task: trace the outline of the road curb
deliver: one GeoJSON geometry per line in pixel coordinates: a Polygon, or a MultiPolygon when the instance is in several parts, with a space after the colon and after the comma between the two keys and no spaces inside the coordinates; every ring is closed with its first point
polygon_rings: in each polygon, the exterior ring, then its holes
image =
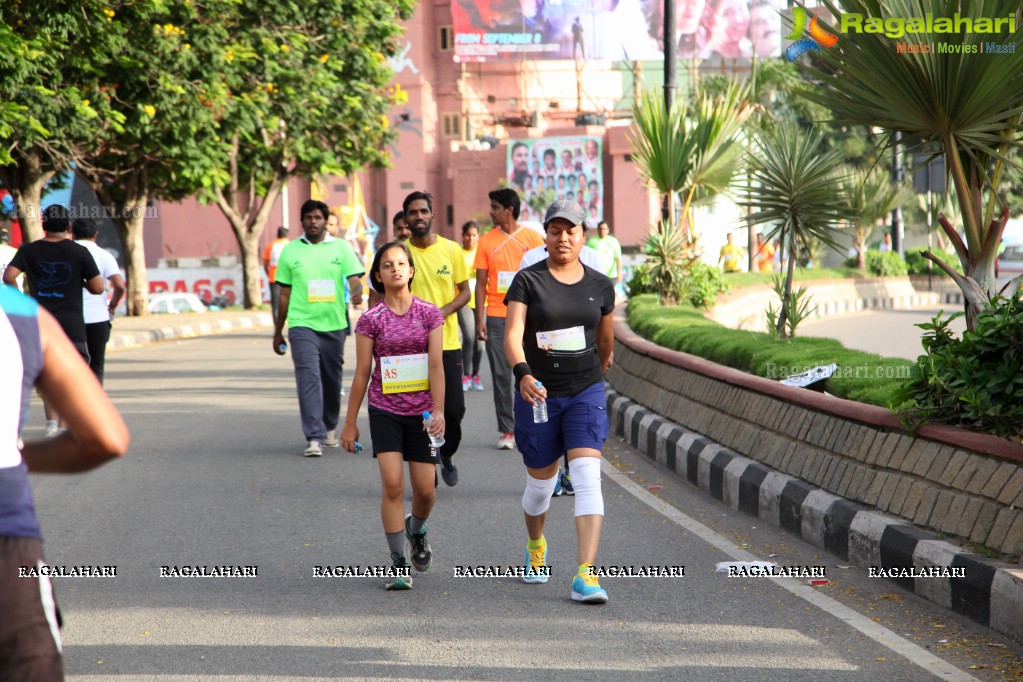
{"type": "Polygon", "coordinates": [[[890,569],[965,568],[965,577],[888,578],[895,584],[936,604],[1019,640],[1023,631],[1023,568],[973,554],[905,521],[888,516],[815,487],[805,481],[783,474],[668,420],[608,387],[607,404],[613,433],[650,458],[727,505],[796,534],[809,543],[856,566],[890,569]]]}
{"type": "Polygon", "coordinates": [[[186,324],[170,325],[158,329],[121,332],[112,331],[106,350],[114,350],[135,348],[158,342],[178,339],[193,338],[274,326],[271,314],[257,312],[249,316],[186,324]]]}

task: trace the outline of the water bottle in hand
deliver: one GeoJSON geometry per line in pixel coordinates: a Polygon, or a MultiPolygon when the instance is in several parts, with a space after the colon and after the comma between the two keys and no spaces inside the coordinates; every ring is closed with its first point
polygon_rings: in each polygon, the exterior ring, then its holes
{"type": "MultiPolygon", "coordinates": [[[[535,399],[536,401],[533,407],[533,419],[534,423],[546,423],[548,420],[547,406],[545,400],[541,399],[535,399]]],[[[542,382],[536,382],[535,385],[538,388],[542,388],[542,382]]]]}
{"type": "Polygon", "coordinates": [[[432,424],[432,417],[430,412],[423,412],[423,420],[424,428],[427,432],[433,450],[437,449],[445,443],[445,439],[441,436],[432,435],[429,430],[432,424]]]}

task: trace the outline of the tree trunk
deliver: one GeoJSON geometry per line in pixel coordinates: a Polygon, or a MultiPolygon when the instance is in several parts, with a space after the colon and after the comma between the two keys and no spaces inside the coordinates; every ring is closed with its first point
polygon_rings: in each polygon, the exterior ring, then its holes
{"type": "Polygon", "coordinates": [[[987,230],[982,236],[981,246],[972,253],[951,224],[943,214],[939,214],[939,224],[952,242],[963,266],[964,275],[960,274],[930,252],[925,252],[924,257],[932,261],[948,274],[963,292],[965,314],[967,329],[973,331],[976,318],[981,309],[989,305],[990,299],[996,294],[997,284],[994,272],[994,267],[998,252],[998,247],[1009,216],[1009,210],[1006,206],[998,216],[992,219],[987,230]]]}
{"type": "Polygon", "coordinates": [[[857,251],[856,260],[856,268],[862,270],[866,270],[866,262],[865,258],[866,244],[869,233],[869,231],[858,228],[855,232],[853,240],[853,244],[857,251]]]}
{"type": "MultiPolygon", "coordinates": [[[[786,324],[788,320],[791,305],[792,291],[792,284],[794,276],[794,268],[797,252],[795,234],[798,232],[795,225],[790,230],[791,234],[789,238],[789,256],[780,312],[778,317],[777,328],[778,336],[783,339],[788,338],[788,334],[786,330],[786,324]]],[[[785,231],[782,227],[782,248],[785,248],[785,231]]]]}
{"type": "Polygon", "coordinates": [[[23,153],[15,152],[16,163],[8,166],[0,167],[0,182],[10,193],[14,202],[21,227],[23,241],[27,243],[35,241],[43,237],[41,216],[42,212],[41,195],[46,184],[56,173],[54,169],[44,170],[41,152],[31,147],[23,153]]]}
{"type": "Polygon", "coordinates": [[[103,204],[111,208],[113,213],[113,222],[121,242],[124,255],[125,275],[127,289],[125,300],[128,316],[148,316],[148,277],[145,261],[143,230],[148,198],[147,175],[146,170],[136,170],[118,179],[116,195],[105,183],[90,177],[85,178],[103,204]]]}
{"type": "Polygon", "coordinates": [[[290,176],[284,169],[284,163],[275,164],[275,173],[264,196],[257,198],[254,178],[249,177],[246,187],[242,185],[237,159],[240,141],[236,135],[233,141],[233,149],[229,156],[228,169],[230,180],[227,188],[214,187],[215,202],[227,219],[241,250],[243,270],[243,304],[246,309],[256,309],[262,304],[261,265],[258,243],[269,217],[273,204],[290,176]],[[242,212],[240,202],[240,190],[247,192],[246,208],[242,212]]]}
{"type": "Polygon", "coordinates": [[[261,280],[261,260],[259,252],[259,241],[262,231],[262,227],[258,231],[247,232],[239,241],[241,252],[243,272],[243,289],[244,293],[243,304],[246,309],[256,309],[263,303],[261,280]]]}

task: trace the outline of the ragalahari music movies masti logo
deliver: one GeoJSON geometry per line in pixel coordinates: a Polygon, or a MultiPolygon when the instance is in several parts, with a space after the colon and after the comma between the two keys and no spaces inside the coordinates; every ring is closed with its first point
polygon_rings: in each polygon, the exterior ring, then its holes
{"type": "Polygon", "coordinates": [[[819,23],[819,17],[815,14],[807,25],[807,12],[805,8],[797,6],[792,8],[793,22],[792,32],[785,39],[795,41],[786,48],[785,54],[788,61],[793,62],[804,53],[813,50],[820,52],[822,47],[826,49],[834,46],[839,41],[839,36],[828,31],[821,27],[819,23]],[[803,38],[804,31],[809,33],[809,37],[803,38]]]}

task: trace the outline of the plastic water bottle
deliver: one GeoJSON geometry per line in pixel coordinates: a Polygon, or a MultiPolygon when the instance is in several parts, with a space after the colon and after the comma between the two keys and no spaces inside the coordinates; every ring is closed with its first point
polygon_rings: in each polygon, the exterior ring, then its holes
{"type": "Polygon", "coordinates": [[[364,449],[361,443],[357,441],[355,441],[353,446],[355,455],[361,455],[364,449]]]}
{"type": "Polygon", "coordinates": [[[286,342],[282,342],[279,346],[278,348],[279,350],[282,354],[286,353],[288,347],[286,342]]]}
{"type": "Polygon", "coordinates": [[[423,423],[431,443],[431,448],[435,453],[445,443],[445,439],[441,436],[437,436],[430,434],[429,429],[432,423],[431,413],[427,411],[423,413],[423,423]]]}
{"type": "MultiPolygon", "coordinates": [[[[533,419],[534,423],[546,423],[548,420],[548,414],[545,400],[541,399],[537,399],[535,404],[533,406],[533,419]]],[[[542,388],[542,382],[536,382],[535,385],[538,388],[542,388]]]]}

